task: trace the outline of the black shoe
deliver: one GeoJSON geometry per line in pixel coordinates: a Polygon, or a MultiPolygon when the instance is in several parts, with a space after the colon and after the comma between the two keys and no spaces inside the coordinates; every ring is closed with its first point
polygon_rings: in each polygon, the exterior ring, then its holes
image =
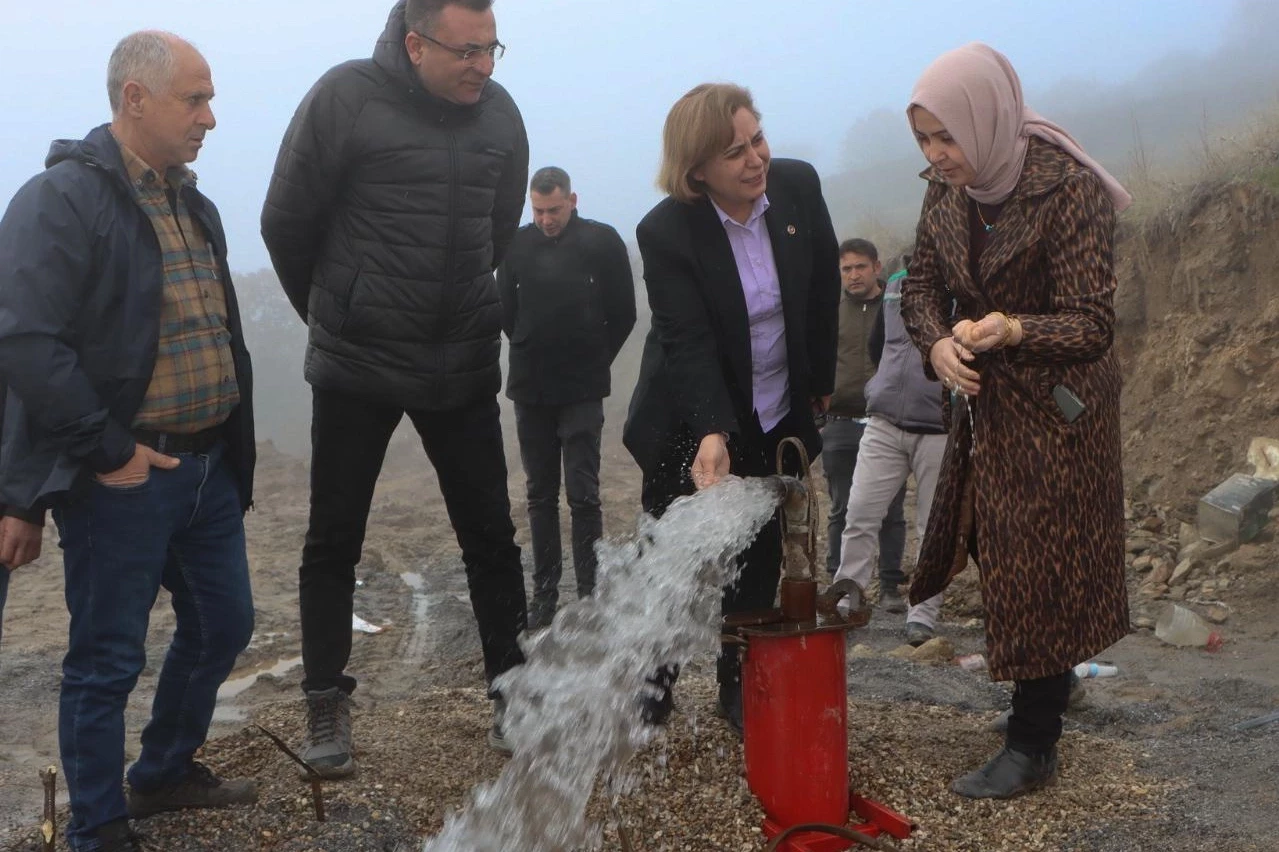
{"type": "Polygon", "coordinates": [[[127,819],[121,819],[106,824],[100,827],[95,834],[102,852],[142,852],[141,837],[133,831],[127,819]]]}
{"type": "Polygon", "coordinates": [[[905,599],[894,586],[889,585],[887,586],[881,586],[879,600],[880,607],[887,613],[892,614],[906,614],[908,607],[905,599]]]}
{"type": "Polygon", "coordinates": [[[720,684],[716,712],[719,717],[723,718],[739,739],[743,738],[744,732],[741,686],[740,682],[729,684],[720,684]]]}
{"type": "Polygon", "coordinates": [[[971,799],[1010,799],[1049,786],[1055,781],[1058,768],[1058,759],[1055,747],[1043,754],[1029,755],[1006,746],[983,767],[956,779],[951,786],[951,791],[971,799]]]}
{"type": "Polygon", "coordinates": [[[528,612],[527,628],[530,632],[547,628],[551,625],[556,611],[556,602],[540,602],[535,600],[530,604],[528,612]]]}
{"type": "Polygon", "coordinates": [[[919,647],[936,637],[936,630],[931,626],[920,622],[912,621],[908,621],[905,628],[905,639],[907,644],[913,647],[919,647]]]}
{"type": "Polygon", "coordinates": [[[246,779],[225,780],[218,777],[204,765],[194,761],[187,773],[180,781],[151,792],[142,792],[130,787],[127,792],[126,801],[129,816],[134,819],[140,819],[157,813],[176,810],[213,808],[244,804],[255,804],[258,798],[256,781],[246,779]]]}
{"type": "Polygon", "coordinates": [[[658,727],[666,725],[673,711],[673,689],[654,685],[654,689],[659,690],[658,694],[646,694],[640,697],[640,713],[642,722],[647,725],[658,727]]]}

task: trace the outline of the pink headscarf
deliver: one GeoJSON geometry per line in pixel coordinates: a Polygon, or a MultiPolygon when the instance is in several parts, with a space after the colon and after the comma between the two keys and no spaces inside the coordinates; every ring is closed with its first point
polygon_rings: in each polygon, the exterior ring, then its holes
{"type": "Polygon", "coordinates": [[[1117,211],[1122,211],[1133,201],[1127,190],[1062,128],[1044,118],[1025,105],[1020,80],[1006,57],[983,43],[974,42],[943,54],[925,70],[915,87],[908,110],[917,105],[932,113],[953,137],[977,175],[966,191],[979,202],[994,204],[1004,201],[1013,191],[1021,175],[1030,136],[1036,136],[1060,147],[1099,176],[1117,211]]]}

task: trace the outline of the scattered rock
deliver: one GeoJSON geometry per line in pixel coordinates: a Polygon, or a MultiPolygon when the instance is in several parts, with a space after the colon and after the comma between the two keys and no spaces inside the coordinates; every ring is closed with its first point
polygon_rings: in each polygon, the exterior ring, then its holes
{"type": "Polygon", "coordinates": [[[1199,538],[1197,528],[1192,524],[1182,521],[1179,526],[1178,541],[1179,546],[1184,547],[1198,540],[1199,538]]]}
{"type": "Polygon", "coordinates": [[[1160,558],[1154,565],[1147,581],[1153,585],[1166,585],[1172,577],[1173,571],[1173,564],[1168,560],[1160,558]]]}
{"type": "Polygon", "coordinates": [[[1197,559],[1193,558],[1183,558],[1173,571],[1170,580],[1170,585],[1175,586],[1182,582],[1187,581],[1192,577],[1192,573],[1203,566],[1197,559]]]}
{"type": "Polygon", "coordinates": [[[914,662],[931,664],[936,663],[951,663],[955,656],[955,648],[951,641],[943,637],[937,637],[914,649],[910,657],[914,662]]]}
{"type": "Polygon", "coordinates": [[[1225,607],[1219,606],[1210,606],[1205,613],[1205,619],[1214,624],[1223,624],[1229,619],[1230,615],[1229,611],[1225,607]]]}
{"type": "Polygon", "coordinates": [[[878,656],[874,649],[863,643],[859,643],[849,649],[848,656],[853,659],[866,659],[878,656]]]}
{"type": "Polygon", "coordinates": [[[1151,570],[1154,560],[1154,556],[1147,552],[1134,559],[1132,563],[1132,568],[1138,572],[1145,572],[1151,570]]]}
{"type": "Polygon", "coordinates": [[[1147,615],[1137,615],[1132,620],[1132,626],[1137,629],[1153,629],[1155,625],[1155,619],[1147,615]]]}
{"type": "Polygon", "coordinates": [[[913,655],[916,649],[906,643],[888,652],[887,656],[891,658],[910,661],[913,660],[913,655]]]}

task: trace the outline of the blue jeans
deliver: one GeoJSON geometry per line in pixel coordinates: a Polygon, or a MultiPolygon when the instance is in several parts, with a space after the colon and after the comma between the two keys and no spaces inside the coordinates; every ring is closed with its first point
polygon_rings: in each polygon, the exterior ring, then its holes
{"type": "Polygon", "coordinates": [[[234,473],[225,462],[225,446],[219,445],[206,454],[182,454],[176,470],[152,469],[147,483],[116,489],[96,483],[54,511],[63,549],[67,607],[71,615],[69,645],[64,661],[59,713],[60,752],[72,805],[67,837],[72,850],[97,850],[96,829],[127,816],[121,778],[124,768],[124,709],[145,662],[145,643],[150,613],[161,585],[170,591],[177,624],[157,682],[150,721],[141,735],[142,752],[127,774],[131,787],[147,792],[181,779],[189,769],[194,752],[205,742],[218,690],[251,637],[254,619],[242,515],[234,473]]]}

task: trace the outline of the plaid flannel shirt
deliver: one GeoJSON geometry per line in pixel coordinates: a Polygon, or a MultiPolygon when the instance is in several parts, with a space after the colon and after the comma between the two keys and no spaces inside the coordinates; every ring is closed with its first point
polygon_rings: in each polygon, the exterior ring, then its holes
{"type": "Polygon", "coordinates": [[[154,227],[162,253],[164,278],[158,351],[154,370],[143,402],[131,426],[163,432],[190,434],[222,424],[240,401],[227,324],[226,296],[211,245],[182,199],[181,188],[194,184],[195,176],[185,168],[174,169],[163,179],[125,145],[119,144],[134,197],[154,227]]]}

